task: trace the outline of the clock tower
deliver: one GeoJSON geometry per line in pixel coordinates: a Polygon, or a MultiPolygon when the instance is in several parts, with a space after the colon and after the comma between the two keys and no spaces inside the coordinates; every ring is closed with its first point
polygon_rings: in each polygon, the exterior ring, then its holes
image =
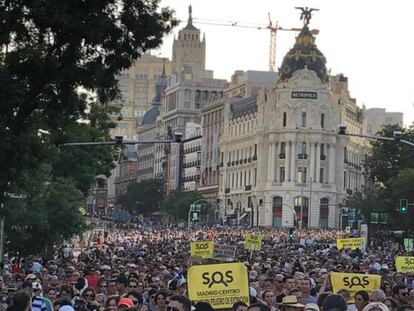
{"type": "Polygon", "coordinates": [[[174,38],[173,47],[173,55],[172,59],[173,63],[173,69],[174,73],[179,73],[185,70],[190,70],[193,72],[199,72],[205,70],[205,49],[206,45],[205,38],[201,39],[200,34],[200,30],[196,28],[193,24],[192,19],[192,8],[190,4],[189,9],[189,15],[187,24],[184,28],[179,31],[178,38],[174,38]]]}

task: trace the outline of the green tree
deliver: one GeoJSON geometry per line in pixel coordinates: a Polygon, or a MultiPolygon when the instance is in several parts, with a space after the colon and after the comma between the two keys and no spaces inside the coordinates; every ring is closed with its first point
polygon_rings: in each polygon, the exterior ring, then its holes
{"type": "MultiPolygon", "coordinates": [[[[371,141],[372,149],[370,154],[367,158],[365,163],[369,176],[377,185],[386,187],[386,184],[394,177],[398,176],[400,171],[409,168],[414,168],[414,147],[401,143],[376,140],[371,141]]],[[[393,126],[385,126],[378,134],[385,137],[393,137],[393,131],[398,130],[402,131],[402,139],[410,141],[414,141],[414,131],[409,129],[401,129],[397,125],[393,126]]]]}
{"type": "Polygon", "coordinates": [[[7,198],[4,203],[4,207],[0,212],[5,217],[7,249],[25,255],[34,254],[50,250],[53,245],[63,243],[63,241],[82,231],[85,227],[80,211],[84,204],[84,197],[80,191],[76,188],[72,180],[60,177],[55,178],[51,175],[52,169],[50,165],[42,164],[40,167],[25,171],[24,173],[19,174],[19,178],[14,185],[12,190],[16,193],[21,193],[20,198],[7,198]]]}
{"type": "MultiPolygon", "coordinates": [[[[176,190],[171,193],[166,199],[163,205],[166,212],[174,219],[184,221],[188,221],[188,216],[190,205],[194,202],[203,198],[203,197],[200,193],[193,191],[186,191],[176,190]]],[[[203,204],[206,205],[208,204],[203,204]]],[[[204,212],[205,214],[205,209],[204,212]]]]}
{"type": "MultiPolygon", "coordinates": [[[[119,152],[118,148],[113,146],[99,146],[81,147],[67,146],[69,147],[53,148],[53,175],[59,177],[71,178],[74,182],[76,186],[84,195],[88,194],[91,188],[97,181],[97,176],[102,175],[109,177],[119,152]]],[[[98,102],[92,101],[88,104],[89,108],[84,117],[83,122],[76,122],[67,125],[65,133],[52,133],[55,135],[50,139],[54,142],[77,141],[106,141],[110,140],[109,130],[115,128],[116,124],[111,120],[110,115],[119,113],[119,108],[109,105],[103,105],[98,102]]],[[[98,184],[102,180],[98,178],[98,184]]]]}
{"type": "MultiPolygon", "coordinates": [[[[67,129],[73,127],[82,119],[87,119],[88,103],[85,97],[79,94],[80,88],[93,93],[101,104],[105,105],[119,98],[119,92],[115,75],[123,69],[129,68],[141,54],[160,45],[165,34],[169,32],[176,23],[171,9],[158,9],[159,0],[58,1],[52,0],[33,1],[29,0],[0,1],[0,138],[0,193],[6,193],[19,178],[19,174],[44,162],[50,161],[50,144],[57,144],[62,141],[57,138],[66,137],[67,129]],[[51,139],[46,138],[49,133],[51,139]]],[[[79,172],[88,170],[77,167],[79,172]]],[[[5,199],[1,195],[0,204],[5,199]]]]}
{"type": "Polygon", "coordinates": [[[156,179],[149,180],[145,180],[140,182],[135,182],[128,185],[126,193],[119,196],[116,202],[121,205],[123,208],[136,215],[142,214],[147,216],[154,212],[159,211],[161,204],[164,199],[163,186],[163,181],[156,179]]]}
{"type": "MultiPolygon", "coordinates": [[[[399,229],[407,229],[414,228],[414,222],[412,221],[413,211],[409,209],[408,217],[402,217],[401,213],[398,211],[400,199],[407,199],[411,202],[413,202],[412,184],[414,180],[414,150],[411,146],[393,141],[378,141],[376,140],[372,142],[372,149],[365,162],[368,178],[370,182],[362,196],[356,195],[351,199],[351,206],[355,207],[362,212],[366,219],[370,220],[370,213],[387,213],[390,228],[399,229]]],[[[385,126],[377,135],[388,137],[393,137],[393,131],[398,130],[402,131],[402,139],[410,141],[414,141],[414,134],[413,130],[407,129],[401,129],[396,126],[385,126]]]]}

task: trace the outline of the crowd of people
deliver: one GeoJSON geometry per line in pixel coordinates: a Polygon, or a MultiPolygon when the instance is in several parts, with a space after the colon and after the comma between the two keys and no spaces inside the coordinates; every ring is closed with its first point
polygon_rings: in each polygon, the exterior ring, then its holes
{"type": "MultiPolygon", "coordinates": [[[[194,262],[189,252],[190,241],[213,240],[216,245],[237,245],[234,261],[243,263],[248,269],[250,303],[239,301],[232,306],[234,311],[388,311],[414,311],[414,272],[401,273],[396,271],[394,258],[399,255],[412,255],[401,248],[387,247],[363,250],[337,249],[335,245],[336,239],[348,236],[346,232],[333,230],[309,230],[296,232],[293,240],[288,231],[271,229],[203,228],[188,230],[172,228],[155,229],[147,227],[133,230],[110,229],[91,238],[88,244],[64,245],[47,258],[35,256],[21,258],[10,253],[4,259],[0,281],[1,298],[0,311],[175,311],[209,311],[213,309],[208,302],[190,301],[188,295],[187,271],[194,262]],[[329,277],[331,272],[374,274],[381,276],[381,287],[371,292],[363,290],[354,293],[345,288],[334,293],[329,277]],[[261,250],[252,252],[243,248],[244,234],[253,232],[264,236],[261,250]]],[[[215,263],[215,259],[206,259],[204,263],[215,263]]]]}

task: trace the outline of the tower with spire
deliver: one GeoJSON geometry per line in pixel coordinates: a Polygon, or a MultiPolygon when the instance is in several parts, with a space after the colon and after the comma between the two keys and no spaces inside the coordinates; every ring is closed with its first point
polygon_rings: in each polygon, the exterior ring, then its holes
{"type": "Polygon", "coordinates": [[[205,70],[205,63],[206,43],[205,36],[201,37],[200,30],[193,25],[192,14],[192,8],[190,4],[188,12],[189,14],[187,25],[179,31],[178,38],[174,38],[172,58],[173,64],[173,73],[180,73],[184,70],[190,70],[193,72],[199,72],[205,70]]]}

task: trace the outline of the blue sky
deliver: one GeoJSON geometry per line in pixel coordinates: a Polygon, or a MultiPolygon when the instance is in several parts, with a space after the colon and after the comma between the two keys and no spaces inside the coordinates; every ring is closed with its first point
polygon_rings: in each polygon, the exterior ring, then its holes
{"type": "MultiPolygon", "coordinates": [[[[313,16],[309,27],[319,29],[316,41],[317,45],[327,59],[327,66],[333,74],[342,73],[348,77],[351,96],[357,99],[359,106],[363,104],[368,108],[381,107],[390,112],[404,112],[404,124],[409,125],[414,121],[414,42],[413,38],[414,24],[414,1],[397,0],[393,1],[319,0],[262,0],[249,1],[239,0],[195,0],[191,1],[175,0],[161,0],[161,6],[169,6],[176,10],[176,16],[184,22],[174,30],[175,35],[185,24],[188,16],[188,5],[192,5],[194,18],[224,21],[234,21],[267,25],[269,11],[273,21],[277,21],[279,26],[286,28],[301,27],[302,23],[299,19],[300,13],[294,6],[306,6],[320,9],[313,16]]],[[[269,41],[270,37],[269,30],[262,30],[199,24],[195,24],[206,36],[207,47],[206,60],[206,68],[215,71],[215,77],[229,80],[234,70],[268,70],[269,41]]],[[[278,31],[277,36],[276,62],[278,68],[287,51],[293,46],[296,32],[278,31]]],[[[171,58],[172,44],[172,35],[165,38],[163,46],[155,54],[171,58]]]]}

